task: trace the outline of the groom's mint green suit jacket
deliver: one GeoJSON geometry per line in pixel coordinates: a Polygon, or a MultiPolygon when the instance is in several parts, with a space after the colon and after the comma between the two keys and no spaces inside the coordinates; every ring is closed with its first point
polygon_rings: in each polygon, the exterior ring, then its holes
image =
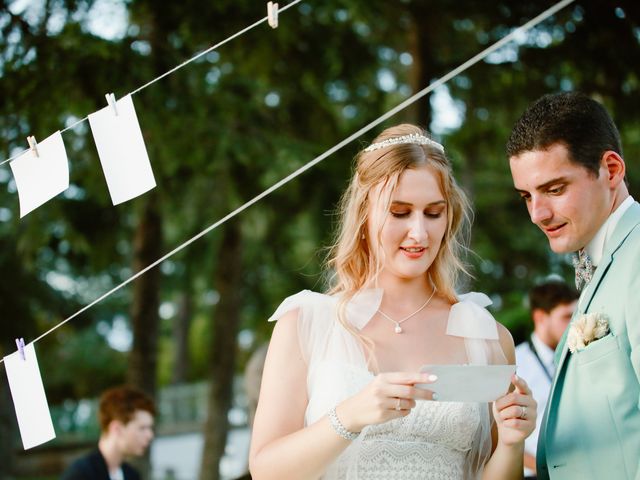
{"type": "Polygon", "coordinates": [[[636,201],[622,216],[604,249],[604,254],[591,281],[586,287],[572,321],[585,313],[599,312],[608,315],[610,331],[608,335],[587,345],[584,349],[571,354],[567,349],[567,331],[557,349],[557,369],[539,435],[537,458],[538,479],[585,480],[640,480],[640,205],[636,201]]]}

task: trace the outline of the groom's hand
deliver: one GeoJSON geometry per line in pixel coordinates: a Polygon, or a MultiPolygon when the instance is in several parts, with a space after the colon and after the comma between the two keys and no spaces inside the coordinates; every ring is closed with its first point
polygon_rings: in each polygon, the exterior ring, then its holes
{"type": "Polygon", "coordinates": [[[496,421],[498,429],[499,441],[506,445],[514,445],[523,442],[533,431],[536,425],[537,409],[537,405],[526,382],[521,378],[514,374],[512,380],[513,390],[495,401],[493,405],[493,411],[496,421]]]}

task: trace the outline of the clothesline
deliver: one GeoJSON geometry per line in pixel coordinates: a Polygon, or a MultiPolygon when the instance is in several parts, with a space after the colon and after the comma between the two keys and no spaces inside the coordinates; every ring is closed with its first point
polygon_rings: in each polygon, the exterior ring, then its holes
{"type": "MultiPolygon", "coordinates": [[[[562,0],[524,24],[462,64],[374,120],[296,170],[267,189],[189,239],[90,303],[42,334],[33,341],[34,343],[42,339],[71,320],[89,309],[183,249],[275,191],[311,168],[345,146],[402,110],[477,63],[515,38],[520,34],[529,30],[576,0],[562,0]]],[[[1,364],[4,359],[0,359],[1,364]]]]}
{"type": "MultiPolygon", "coordinates": [[[[160,80],[207,54],[216,49],[237,38],[269,20],[268,15],[214,45],[197,54],[173,68],[148,82],[130,93],[132,96],[136,94],[160,80]]],[[[63,133],[74,128],[88,119],[88,115],[60,131],[60,133],[63,133]]],[[[295,0],[283,7],[278,9],[278,12],[281,13],[301,2],[303,0],[295,0]]],[[[4,161],[0,162],[1,166],[17,158],[25,153],[29,149],[25,149],[18,154],[4,161]]]]}

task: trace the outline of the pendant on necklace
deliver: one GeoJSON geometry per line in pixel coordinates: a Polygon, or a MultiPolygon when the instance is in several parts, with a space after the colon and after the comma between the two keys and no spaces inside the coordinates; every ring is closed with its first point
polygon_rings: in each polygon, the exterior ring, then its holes
{"type": "Polygon", "coordinates": [[[396,334],[399,334],[403,332],[403,331],[399,323],[396,323],[395,329],[394,330],[396,334]]]}

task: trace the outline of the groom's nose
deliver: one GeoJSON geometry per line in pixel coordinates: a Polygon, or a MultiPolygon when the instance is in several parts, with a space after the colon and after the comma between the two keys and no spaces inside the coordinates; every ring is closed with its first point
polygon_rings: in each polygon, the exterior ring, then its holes
{"type": "Polygon", "coordinates": [[[553,215],[552,211],[547,202],[543,197],[537,196],[532,196],[529,206],[529,210],[531,221],[536,224],[543,223],[551,219],[553,215]]]}

